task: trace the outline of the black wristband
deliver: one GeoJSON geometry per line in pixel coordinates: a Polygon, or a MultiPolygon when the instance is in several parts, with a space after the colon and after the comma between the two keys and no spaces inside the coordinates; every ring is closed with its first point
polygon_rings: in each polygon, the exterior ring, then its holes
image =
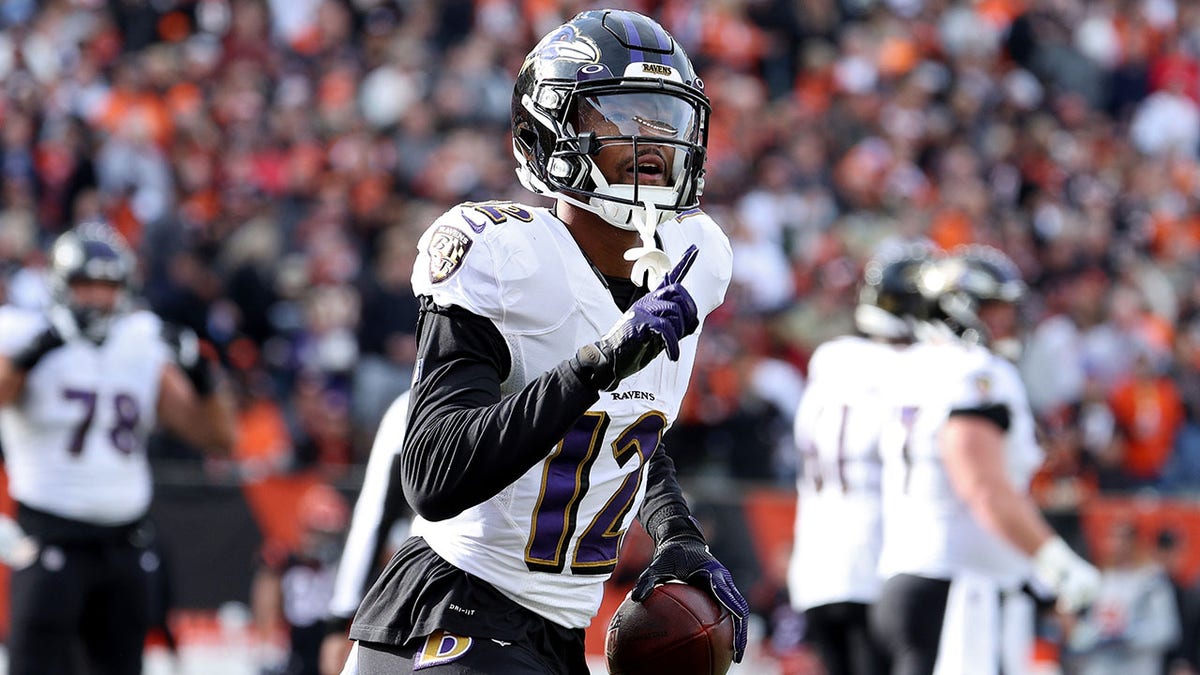
{"type": "Polygon", "coordinates": [[[324,620],[325,632],[326,635],[348,635],[353,619],[352,617],[329,616],[324,620]]]}
{"type": "Polygon", "coordinates": [[[28,372],[47,354],[65,343],[59,334],[52,328],[47,328],[35,337],[30,344],[12,356],[10,360],[13,365],[19,369],[28,372]]]}
{"type": "Polygon", "coordinates": [[[663,506],[651,515],[643,525],[646,531],[657,546],[666,540],[681,537],[696,538],[703,542],[704,536],[686,504],[674,503],[663,506]]]}
{"type": "Polygon", "coordinates": [[[186,374],[198,396],[204,398],[212,394],[215,389],[215,379],[210,363],[201,355],[192,367],[183,369],[186,374]]]}
{"type": "Polygon", "coordinates": [[[583,382],[598,391],[607,389],[612,384],[613,376],[610,360],[595,343],[582,346],[569,361],[570,367],[583,382]]]}

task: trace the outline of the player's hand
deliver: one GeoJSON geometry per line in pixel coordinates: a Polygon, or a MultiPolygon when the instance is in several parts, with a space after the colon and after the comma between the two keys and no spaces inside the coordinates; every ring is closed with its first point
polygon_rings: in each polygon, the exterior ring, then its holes
{"type": "Polygon", "coordinates": [[[0,515],[0,562],[13,569],[21,569],[29,565],[36,559],[38,552],[38,547],[35,541],[25,533],[15,521],[8,516],[0,515]]]}
{"type": "Polygon", "coordinates": [[[198,395],[205,396],[213,391],[214,385],[210,364],[201,351],[201,343],[196,333],[189,328],[164,322],[161,331],[161,337],[172,353],[172,358],[180,367],[191,382],[198,395]]]}
{"type": "Polygon", "coordinates": [[[640,576],[630,596],[634,601],[641,602],[649,595],[654,586],[674,580],[678,580],[704,589],[713,595],[731,614],[734,622],[734,662],[741,662],[747,642],[748,603],[735,586],[730,572],[709,551],[708,547],[701,537],[686,535],[668,539],[657,546],[651,564],[640,576]]]}
{"type": "Polygon", "coordinates": [[[695,331],[699,324],[696,305],[688,292],[681,283],[694,262],[699,250],[693,245],[688,248],[679,261],[666,275],[658,287],[635,302],[614,326],[598,341],[581,348],[572,362],[573,369],[589,383],[604,391],[614,391],[623,379],[639,371],[665,350],[670,360],[679,360],[679,341],[695,331]]]}
{"type": "Polygon", "coordinates": [[[1100,590],[1101,574],[1095,567],[1073,552],[1062,538],[1054,537],[1042,545],[1035,554],[1033,560],[1035,575],[1057,594],[1056,608],[1062,613],[1071,614],[1081,611],[1093,602],[1100,590]]]}

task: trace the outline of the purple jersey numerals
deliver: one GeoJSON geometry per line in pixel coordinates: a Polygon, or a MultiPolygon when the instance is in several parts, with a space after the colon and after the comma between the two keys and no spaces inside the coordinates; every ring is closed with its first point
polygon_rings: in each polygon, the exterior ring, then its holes
{"type": "MultiPolygon", "coordinates": [[[[581,417],[546,461],[542,481],[542,489],[533,516],[530,536],[525,553],[526,566],[532,571],[559,573],[566,567],[566,555],[578,527],[579,509],[590,486],[590,471],[599,457],[611,419],[606,412],[588,412],[581,417]]],[[[611,444],[611,451],[618,466],[625,467],[631,459],[637,458],[637,470],[630,472],[578,536],[570,567],[572,574],[608,574],[615,568],[619,546],[625,531],[622,525],[633,504],[642,481],[643,467],[657,447],[667,423],[663,413],[652,411],[644,415],[620,433],[611,444]]]]}
{"type": "MultiPolygon", "coordinates": [[[[126,393],[118,392],[112,397],[113,415],[113,424],[108,430],[108,436],[114,448],[123,454],[130,454],[137,448],[138,442],[136,430],[140,421],[140,409],[136,398],[126,393]]],[[[99,397],[96,391],[67,388],[62,391],[63,399],[81,405],[85,413],[73,432],[68,452],[75,457],[82,453],[87,434],[94,420],[99,397]]]]}

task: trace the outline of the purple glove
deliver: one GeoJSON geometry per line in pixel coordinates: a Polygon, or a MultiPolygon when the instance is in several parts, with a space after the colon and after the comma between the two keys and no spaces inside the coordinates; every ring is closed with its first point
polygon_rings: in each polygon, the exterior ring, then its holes
{"type": "Polygon", "coordinates": [[[748,603],[736,587],[728,569],[712,556],[703,540],[696,536],[677,536],[666,540],[657,546],[651,564],[640,576],[631,594],[632,600],[640,602],[648,596],[654,586],[673,580],[679,580],[704,589],[712,594],[731,614],[734,621],[734,662],[741,662],[747,642],[747,621],[749,614],[748,603]]]}
{"type": "Polygon", "coordinates": [[[636,301],[600,341],[581,347],[572,361],[573,368],[584,380],[601,390],[613,392],[624,378],[641,370],[664,350],[670,360],[679,360],[679,341],[695,331],[699,324],[695,303],[686,289],[680,283],[692,265],[699,250],[693,245],[687,249],[678,263],[670,270],[656,289],[636,301]]]}

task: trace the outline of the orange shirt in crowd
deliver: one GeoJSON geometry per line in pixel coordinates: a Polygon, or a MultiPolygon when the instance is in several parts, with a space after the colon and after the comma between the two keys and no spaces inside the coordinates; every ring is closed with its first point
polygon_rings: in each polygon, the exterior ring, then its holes
{"type": "Polygon", "coordinates": [[[118,89],[114,89],[101,109],[95,124],[110,133],[118,133],[126,129],[137,129],[126,133],[144,134],[160,147],[167,147],[174,131],[171,112],[167,102],[153,93],[118,89]]]}
{"type": "Polygon", "coordinates": [[[1184,412],[1179,392],[1170,378],[1160,377],[1152,380],[1130,379],[1116,386],[1111,395],[1110,405],[1117,423],[1125,433],[1126,445],[1121,467],[1130,475],[1137,478],[1153,478],[1159,475],[1170,456],[1177,432],[1183,422],[1184,412]]]}

